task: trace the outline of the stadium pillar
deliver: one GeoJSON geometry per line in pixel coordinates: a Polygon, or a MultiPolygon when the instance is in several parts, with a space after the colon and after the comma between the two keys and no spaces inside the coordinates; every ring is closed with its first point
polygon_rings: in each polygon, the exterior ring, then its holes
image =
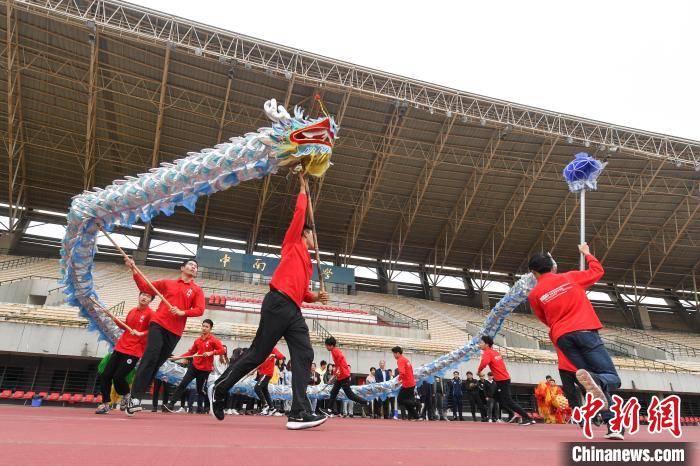
{"type": "Polygon", "coordinates": [[[680,317],[684,324],[690,329],[695,332],[700,332],[700,317],[698,312],[692,312],[686,309],[682,304],[677,294],[673,290],[667,289],[664,299],[678,317],[680,317]]]}
{"type": "Polygon", "coordinates": [[[133,259],[137,265],[145,265],[150,245],[150,241],[152,229],[151,223],[147,223],[145,228],[141,237],[140,236],[139,244],[137,248],[133,254],[133,259]]]}
{"type": "Polygon", "coordinates": [[[97,162],[95,154],[96,142],[97,110],[97,84],[99,69],[98,59],[99,55],[99,45],[98,32],[93,23],[89,23],[89,27],[91,31],[89,37],[91,46],[89,70],[88,101],[87,106],[85,155],[84,172],[84,189],[88,190],[92,188],[95,182],[95,174],[97,162]]]}
{"type": "Polygon", "coordinates": [[[633,310],[636,314],[635,318],[639,322],[642,329],[647,330],[652,330],[652,325],[650,319],[649,312],[647,306],[639,304],[633,310]]]}
{"type": "MultiPolygon", "coordinates": [[[[22,212],[20,206],[26,204],[25,195],[25,179],[26,165],[24,157],[24,129],[21,93],[21,66],[18,42],[19,32],[17,16],[14,0],[6,0],[6,38],[7,96],[7,123],[6,144],[8,159],[7,173],[8,193],[8,235],[16,231],[16,223],[21,222],[22,212]]],[[[18,238],[22,236],[23,231],[20,230],[18,235],[13,236],[18,238]]]]}
{"type": "Polygon", "coordinates": [[[169,66],[172,46],[169,43],[166,47],[161,79],[159,104],[156,125],[155,136],[152,155],[151,167],[157,167],[159,163],[161,135],[162,131],[165,106],[165,101],[167,93],[167,86],[169,70],[169,66]]]}
{"type": "Polygon", "coordinates": [[[13,226],[13,230],[7,232],[0,236],[0,254],[6,255],[16,252],[17,246],[21,240],[26,230],[29,220],[29,216],[26,212],[13,226]]]}
{"type": "Polygon", "coordinates": [[[389,293],[389,280],[386,268],[384,266],[381,260],[378,259],[376,267],[377,274],[377,278],[379,282],[380,291],[385,294],[389,293]]]}
{"type": "Polygon", "coordinates": [[[610,284],[608,294],[613,302],[621,313],[627,324],[635,328],[642,328],[640,320],[638,318],[638,313],[627,304],[618,288],[615,284],[610,284]]]}

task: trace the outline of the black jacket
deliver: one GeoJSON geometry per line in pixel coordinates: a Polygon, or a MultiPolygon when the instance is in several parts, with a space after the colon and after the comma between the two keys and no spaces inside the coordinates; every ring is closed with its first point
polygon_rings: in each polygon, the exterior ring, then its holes
{"type": "Polygon", "coordinates": [[[485,384],[485,395],[490,398],[495,398],[497,391],[497,386],[495,382],[496,381],[490,381],[486,380],[484,386],[485,384]]]}
{"type": "Polygon", "coordinates": [[[473,396],[478,395],[478,382],[480,382],[476,379],[466,379],[463,381],[466,388],[466,390],[469,394],[473,396]]]}

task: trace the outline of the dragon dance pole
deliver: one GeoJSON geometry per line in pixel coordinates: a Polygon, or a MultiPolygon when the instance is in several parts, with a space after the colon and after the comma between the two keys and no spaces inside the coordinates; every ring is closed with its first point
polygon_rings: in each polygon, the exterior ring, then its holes
{"type": "Polygon", "coordinates": [[[305,184],[306,193],[307,191],[309,221],[311,225],[314,244],[314,248],[317,271],[321,292],[325,292],[325,287],[324,278],[322,273],[320,259],[317,236],[316,228],[315,224],[313,206],[311,200],[311,195],[308,182],[300,172],[300,181],[305,184]]]}
{"type": "MultiPolygon", "coordinates": [[[[586,243],[585,230],[586,190],[597,190],[597,179],[607,164],[607,162],[601,162],[583,151],[575,155],[575,159],[564,167],[563,174],[571,192],[580,194],[580,233],[579,244],[586,243]]],[[[585,270],[585,259],[582,253],[580,256],[580,270],[585,270]]]]}
{"type": "MultiPolygon", "coordinates": [[[[585,235],[585,210],[586,190],[584,189],[580,191],[580,239],[579,244],[583,244],[586,242],[585,235]]],[[[580,253],[580,269],[582,272],[585,268],[585,258],[583,254],[584,253],[580,253]]]]}

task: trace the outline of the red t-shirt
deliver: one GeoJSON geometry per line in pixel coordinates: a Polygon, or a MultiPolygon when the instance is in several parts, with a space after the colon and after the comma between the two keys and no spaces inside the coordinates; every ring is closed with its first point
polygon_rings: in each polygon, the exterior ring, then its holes
{"type": "Polygon", "coordinates": [[[199,357],[192,358],[193,364],[196,369],[203,371],[213,371],[213,365],[214,355],[219,355],[225,354],[225,350],[219,339],[209,333],[205,338],[201,336],[195,340],[190,348],[183,356],[189,356],[203,353],[213,351],[213,356],[199,357]]]}
{"type": "Polygon", "coordinates": [[[586,258],[589,268],[583,271],[573,271],[561,274],[551,273],[545,273],[540,276],[536,285],[529,295],[529,301],[534,312],[541,321],[550,328],[550,337],[555,344],[562,335],[575,331],[584,330],[596,330],[602,328],[602,324],[598,318],[592,305],[585,293],[585,289],[595,284],[604,274],[603,268],[599,261],[592,255],[587,255],[586,258]]]}
{"type": "Polygon", "coordinates": [[[270,283],[270,288],[281,292],[294,301],[300,309],[302,301],[312,302],[312,298],[308,289],[312,274],[312,266],[308,250],[302,238],[303,229],[305,222],[308,199],[306,195],[300,193],[297,198],[294,215],[283,241],[280,262],[274,273],[270,283]]]}
{"type": "MultiPolygon", "coordinates": [[[[181,279],[176,280],[159,280],[152,282],[154,286],[165,298],[171,305],[176,307],[185,312],[186,316],[180,316],[172,314],[168,306],[162,301],[161,301],[153,318],[152,322],[156,323],[165,329],[176,335],[181,336],[184,330],[187,318],[201,316],[205,308],[205,302],[204,295],[200,287],[192,280],[187,284],[181,279]]],[[[153,294],[152,290],[140,275],[134,273],[133,277],[140,291],[146,293],[153,294]]]]}
{"type": "Polygon", "coordinates": [[[271,377],[274,375],[274,371],[275,361],[284,359],[284,355],[275,347],[269,357],[259,366],[258,371],[259,374],[264,376],[271,377]]]}
{"type": "Polygon", "coordinates": [[[576,372],[577,368],[573,364],[555,344],[554,347],[557,353],[558,361],[558,369],[571,372],[576,372]]]}
{"type": "Polygon", "coordinates": [[[331,351],[331,353],[335,366],[335,375],[337,380],[340,381],[344,380],[350,377],[351,373],[345,357],[341,350],[335,346],[331,351]]]}
{"type": "MultiPolygon", "coordinates": [[[[147,335],[148,327],[153,316],[153,311],[149,306],[142,310],[136,307],[129,311],[125,320],[126,325],[132,329],[141,332],[146,332],[146,335],[140,336],[136,336],[125,330],[115,345],[114,350],[124,354],[140,358],[143,354],[147,340],[147,335]]],[[[118,327],[125,328],[118,324],[118,327]]]]}
{"type": "Polygon", "coordinates": [[[397,360],[398,369],[399,375],[399,379],[402,383],[402,387],[407,388],[411,388],[416,386],[416,384],[412,366],[409,360],[405,356],[401,355],[397,360]]]}
{"type": "Polygon", "coordinates": [[[492,348],[487,348],[482,351],[481,361],[478,368],[477,373],[481,373],[484,368],[488,365],[495,381],[500,381],[509,380],[510,376],[500,353],[492,348]]]}

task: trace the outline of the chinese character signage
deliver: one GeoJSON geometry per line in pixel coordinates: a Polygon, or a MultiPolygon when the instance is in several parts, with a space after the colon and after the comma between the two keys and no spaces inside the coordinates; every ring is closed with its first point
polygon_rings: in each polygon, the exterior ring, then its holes
{"type": "MultiPolygon", "coordinates": [[[[246,272],[271,277],[279,263],[279,259],[275,257],[259,256],[229,252],[204,249],[200,249],[197,254],[197,258],[200,267],[204,267],[212,269],[219,269],[234,272],[246,272]]],[[[321,272],[325,281],[331,283],[351,285],[355,283],[354,276],[354,269],[323,264],[321,268],[321,272]]],[[[318,276],[317,269],[314,264],[312,281],[318,281],[318,276]]]]}

